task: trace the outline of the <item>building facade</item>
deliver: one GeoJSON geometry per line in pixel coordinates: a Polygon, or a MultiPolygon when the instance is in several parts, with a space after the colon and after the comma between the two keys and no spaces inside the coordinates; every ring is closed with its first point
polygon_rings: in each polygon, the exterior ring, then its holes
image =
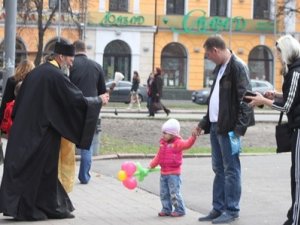
{"type": "MultiPolygon", "coordinates": [[[[52,51],[54,42],[59,38],[72,42],[80,38],[87,42],[89,56],[102,65],[106,74],[106,80],[113,79],[114,72],[119,71],[124,74],[126,80],[131,80],[133,71],[138,71],[144,84],[155,67],[162,67],[165,89],[184,90],[190,91],[210,86],[214,78],[212,74],[214,64],[205,58],[203,46],[204,41],[211,35],[219,34],[223,36],[228,46],[234,53],[248,64],[251,79],[267,80],[280,90],[282,81],[280,64],[275,54],[274,47],[275,41],[281,34],[290,33],[299,39],[300,22],[297,11],[300,7],[298,1],[294,0],[287,1],[265,0],[117,0],[86,0],[83,8],[77,0],[61,0],[62,14],[54,17],[52,25],[45,32],[43,48],[44,53],[52,51]]],[[[34,12],[29,15],[25,24],[21,7],[18,11],[17,40],[16,49],[18,61],[25,57],[34,58],[37,52],[37,41],[38,31],[36,23],[37,17],[34,12]]],[[[3,50],[4,36],[5,8],[0,13],[0,51],[3,50]]],[[[48,18],[56,4],[56,0],[44,1],[44,22],[48,18]]],[[[0,58],[1,65],[4,60],[0,58]]]]}

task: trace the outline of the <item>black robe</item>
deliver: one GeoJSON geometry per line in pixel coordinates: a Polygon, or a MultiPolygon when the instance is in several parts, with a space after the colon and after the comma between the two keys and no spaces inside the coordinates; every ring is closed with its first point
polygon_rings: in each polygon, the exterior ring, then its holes
{"type": "Polygon", "coordinates": [[[11,216],[18,220],[41,220],[49,218],[63,218],[74,210],[73,206],[67,194],[58,179],[58,161],[61,137],[68,139],[81,148],[88,149],[91,143],[95,129],[96,123],[101,107],[101,100],[97,97],[84,97],[81,91],[73,84],[69,80],[57,67],[50,63],[45,63],[32,71],[26,78],[21,87],[14,109],[15,114],[13,123],[7,145],[2,182],[0,189],[0,211],[5,215],[11,216]]]}

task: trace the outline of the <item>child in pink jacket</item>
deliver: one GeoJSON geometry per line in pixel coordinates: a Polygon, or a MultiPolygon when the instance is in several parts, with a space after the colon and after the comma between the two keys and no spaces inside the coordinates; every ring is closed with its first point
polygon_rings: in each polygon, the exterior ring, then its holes
{"type": "Polygon", "coordinates": [[[162,210],[157,214],[160,216],[166,216],[179,217],[185,215],[185,207],[183,199],[180,191],[181,187],[181,166],[183,158],[183,151],[188,149],[192,147],[195,142],[196,138],[196,134],[194,133],[186,141],[180,137],[180,126],[179,122],[175,119],[170,119],[164,123],[162,127],[162,137],[160,140],[160,147],[158,152],[150,163],[149,167],[154,168],[160,164],[161,169],[160,186],[160,197],[162,205],[162,210]],[[174,210],[171,208],[174,207],[174,210]]]}

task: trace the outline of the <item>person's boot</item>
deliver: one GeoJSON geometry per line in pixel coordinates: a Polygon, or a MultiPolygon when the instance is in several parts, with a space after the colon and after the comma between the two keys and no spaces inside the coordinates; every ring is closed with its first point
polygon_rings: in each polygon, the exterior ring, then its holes
{"type": "Polygon", "coordinates": [[[165,112],[167,115],[168,117],[171,112],[169,109],[165,108],[165,112]]]}

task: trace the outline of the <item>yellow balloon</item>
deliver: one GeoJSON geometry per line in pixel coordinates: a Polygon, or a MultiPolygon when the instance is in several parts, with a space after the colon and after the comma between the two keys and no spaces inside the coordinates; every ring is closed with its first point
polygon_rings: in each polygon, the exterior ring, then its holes
{"type": "Polygon", "coordinates": [[[127,175],[125,171],[123,170],[121,170],[119,171],[117,176],[120,181],[124,181],[127,177],[127,175]]]}

